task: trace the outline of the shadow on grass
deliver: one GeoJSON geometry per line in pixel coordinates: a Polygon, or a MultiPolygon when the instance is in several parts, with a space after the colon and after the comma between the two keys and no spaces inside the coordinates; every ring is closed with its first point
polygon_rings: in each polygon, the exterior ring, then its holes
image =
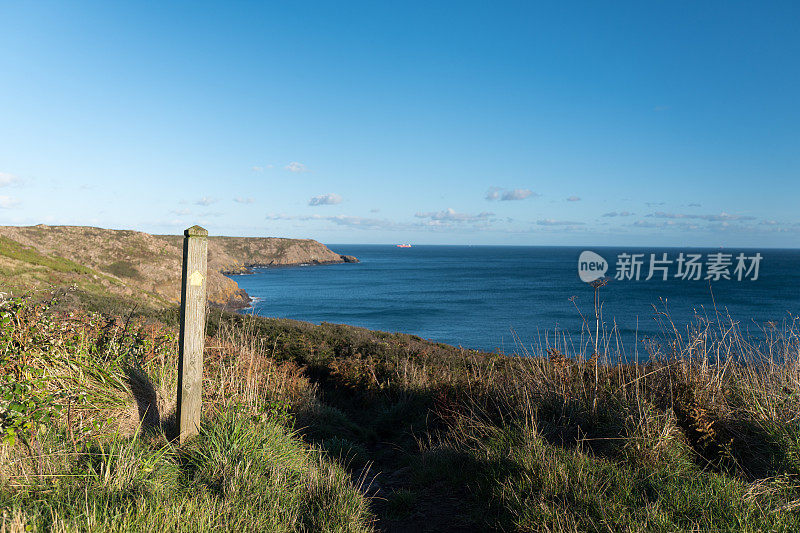
{"type": "Polygon", "coordinates": [[[127,382],[134,397],[142,430],[152,434],[163,434],[170,442],[178,437],[178,429],[175,411],[165,414],[160,412],[157,392],[151,380],[145,371],[137,364],[124,364],[123,369],[127,382]]]}
{"type": "Polygon", "coordinates": [[[345,383],[325,367],[307,367],[306,374],[318,387],[320,402],[298,414],[299,433],[308,441],[319,446],[348,470],[355,481],[369,472],[366,487],[372,498],[371,507],[378,519],[378,528],[383,531],[478,531],[495,529],[500,524],[512,524],[511,516],[504,517],[502,509],[493,507],[489,501],[478,497],[476,483],[491,472],[495,475],[499,471],[513,472],[515,465],[511,462],[480,463],[471,454],[451,452],[433,453],[424,451],[418,440],[446,428],[447,424],[436,410],[439,390],[408,390],[395,387],[383,389],[345,383]]]}

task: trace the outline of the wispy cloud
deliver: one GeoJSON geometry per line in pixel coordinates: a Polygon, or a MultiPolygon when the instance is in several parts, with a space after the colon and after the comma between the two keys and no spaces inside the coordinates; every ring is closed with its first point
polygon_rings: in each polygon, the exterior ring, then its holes
{"type": "Polygon", "coordinates": [[[10,173],[0,172],[0,187],[22,184],[22,179],[15,175],[10,173]]]}
{"type": "Polygon", "coordinates": [[[610,212],[607,212],[600,216],[605,217],[623,217],[632,216],[634,213],[627,211],[622,211],[620,212],[614,211],[610,212]]]}
{"type": "Polygon", "coordinates": [[[665,202],[661,201],[663,202],[646,202],[646,205],[649,207],[653,207],[664,206],[665,204],[665,202]]]}
{"type": "Polygon", "coordinates": [[[537,220],[536,224],[542,226],[580,226],[585,225],[585,223],[576,221],[557,220],[549,218],[537,220]]]}
{"type": "Polygon", "coordinates": [[[540,196],[529,189],[507,189],[494,186],[489,188],[484,198],[489,201],[496,201],[494,200],[506,201],[523,200],[530,197],[540,196]]]}
{"type": "Polygon", "coordinates": [[[566,198],[566,201],[571,202],[576,202],[581,200],[581,198],[577,196],[573,195],[566,198]]]}
{"type": "Polygon", "coordinates": [[[523,200],[530,197],[535,193],[529,189],[515,189],[509,190],[503,192],[500,199],[502,201],[506,201],[523,200]]]}
{"type": "Polygon", "coordinates": [[[217,200],[213,198],[209,197],[202,197],[194,202],[195,205],[204,206],[208,206],[216,202],[217,200]]]}
{"type": "Polygon", "coordinates": [[[701,207],[701,204],[699,203],[690,203],[689,202],[688,207],[701,207]]]}
{"type": "Polygon", "coordinates": [[[636,227],[645,228],[660,228],[665,227],[666,223],[664,222],[655,222],[640,220],[635,220],[632,225],[636,227]]]}
{"type": "Polygon", "coordinates": [[[374,209],[370,209],[370,213],[376,213],[380,212],[380,209],[376,208],[372,208],[374,209]]]}
{"type": "Polygon", "coordinates": [[[264,167],[260,166],[252,166],[251,169],[254,172],[262,172],[264,169],[264,167]]]}
{"type": "Polygon", "coordinates": [[[234,197],[233,201],[240,204],[250,204],[254,203],[254,199],[249,197],[234,197]]]}
{"type": "Polygon", "coordinates": [[[743,221],[756,220],[753,216],[736,215],[723,212],[719,214],[685,214],[677,213],[658,212],[649,214],[645,217],[671,219],[696,219],[708,221],[743,221]]]}
{"type": "Polygon", "coordinates": [[[792,223],[786,224],[775,221],[769,220],[765,226],[764,231],[780,233],[800,233],[800,223],[792,223]]]}
{"type": "Polygon", "coordinates": [[[460,213],[451,208],[441,211],[435,212],[419,212],[415,214],[415,218],[426,219],[433,222],[442,223],[472,223],[490,220],[495,215],[491,212],[483,212],[476,214],[460,213]]]}
{"type": "MultiPolygon", "coordinates": [[[[629,225],[638,228],[661,229],[669,229],[687,231],[694,231],[704,229],[708,232],[709,226],[702,227],[694,222],[689,222],[670,219],[661,221],[645,220],[638,219],[629,225]]],[[[719,229],[723,229],[730,224],[727,222],[722,222],[719,229]]]]}
{"type": "Polygon", "coordinates": [[[485,231],[491,222],[492,213],[482,213],[475,215],[470,215],[449,210],[431,213],[417,213],[416,218],[422,219],[417,222],[397,221],[384,218],[377,218],[343,215],[304,215],[270,214],[266,216],[267,220],[280,220],[306,222],[325,222],[350,228],[367,230],[378,229],[396,231],[425,231],[436,232],[452,230],[463,231],[485,231]]]}
{"type": "Polygon", "coordinates": [[[323,221],[330,222],[337,225],[361,229],[396,229],[402,226],[395,222],[387,219],[359,217],[358,216],[338,215],[332,216],[310,215],[269,214],[266,218],[270,220],[305,221],[323,221]]]}
{"type": "Polygon", "coordinates": [[[284,169],[295,173],[299,173],[308,172],[309,170],[305,165],[299,162],[293,161],[286,165],[284,169]]]}
{"type": "Polygon", "coordinates": [[[310,199],[308,203],[309,207],[310,206],[335,205],[341,203],[343,199],[340,195],[333,193],[329,193],[321,195],[315,196],[310,199]]]}
{"type": "Polygon", "coordinates": [[[170,213],[179,216],[185,216],[191,214],[191,210],[189,209],[178,209],[174,210],[171,210],[170,213]]]}
{"type": "Polygon", "coordinates": [[[0,209],[11,209],[19,205],[20,202],[16,199],[5,195],[0,195],[0,209]]]}

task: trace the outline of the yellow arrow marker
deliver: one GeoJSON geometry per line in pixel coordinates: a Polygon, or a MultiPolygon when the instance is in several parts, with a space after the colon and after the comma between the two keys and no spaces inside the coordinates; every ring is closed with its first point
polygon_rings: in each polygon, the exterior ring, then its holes
{"type": "Polygon", "coordinates": [[[201,286],[204,280],[204,276],[198,271],[195,271],[190,275],[189,280],[191,286],[201,286]]]}

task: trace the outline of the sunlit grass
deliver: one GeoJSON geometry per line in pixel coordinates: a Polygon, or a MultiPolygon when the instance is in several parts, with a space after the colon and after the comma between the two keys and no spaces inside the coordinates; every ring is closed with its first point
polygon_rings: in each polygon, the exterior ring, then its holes
{"type": "Polygon", "coordinates": [[[126,315],[55,311],[17,300],[3,304],[0,350],[5,398],[1,404],[5,444],[0,447],[0,506],[8,530],[171,530],[358,531],[378,528],[551,531],[797,530],[800,526],[800,352],[796,322],[768,326],[756,336],[747,335],[728,319],[699,320],[688,328],[675,327],[663,313],[664,339],[648,344],[649,360],[629,363],[615,348],[614,328],[592,323],[581,341],[545,340],[541,346],[517,346],[516,355],[485,354],[427,342],[413,336],[375,332],[353,327],[211,313],[205,358],[203,416],[200,436],[181,448],[173,442],[177,359],[173,312],[161,315],[163,322],[126,315]]]}

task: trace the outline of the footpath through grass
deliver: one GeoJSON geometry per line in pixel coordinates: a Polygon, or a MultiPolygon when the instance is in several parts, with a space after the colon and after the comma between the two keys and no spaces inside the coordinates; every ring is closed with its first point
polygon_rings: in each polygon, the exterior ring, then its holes
{"type": "Polygon", "coordinates": [[[175,311],[159,314],[158,320],[50,309],[17,300],[3,304],[0,355],[3,359],[1,414],[4,439],[0,468],[0,504],[5,528],[45,530],[402,531],[797,531],[800,527],[800,345],[795,323],[766,328],[760,341],[742,337],[735,325],[703,322],[651,348],[650,364],[608,364],[611,356],[544,348],[514,356],[471,352],[405,335],[376,332],[353,327],[212,313],[209,320],[204,381],[204,409],[201,435],[184,448],[173,445],[176,377],[175,311]]]}

